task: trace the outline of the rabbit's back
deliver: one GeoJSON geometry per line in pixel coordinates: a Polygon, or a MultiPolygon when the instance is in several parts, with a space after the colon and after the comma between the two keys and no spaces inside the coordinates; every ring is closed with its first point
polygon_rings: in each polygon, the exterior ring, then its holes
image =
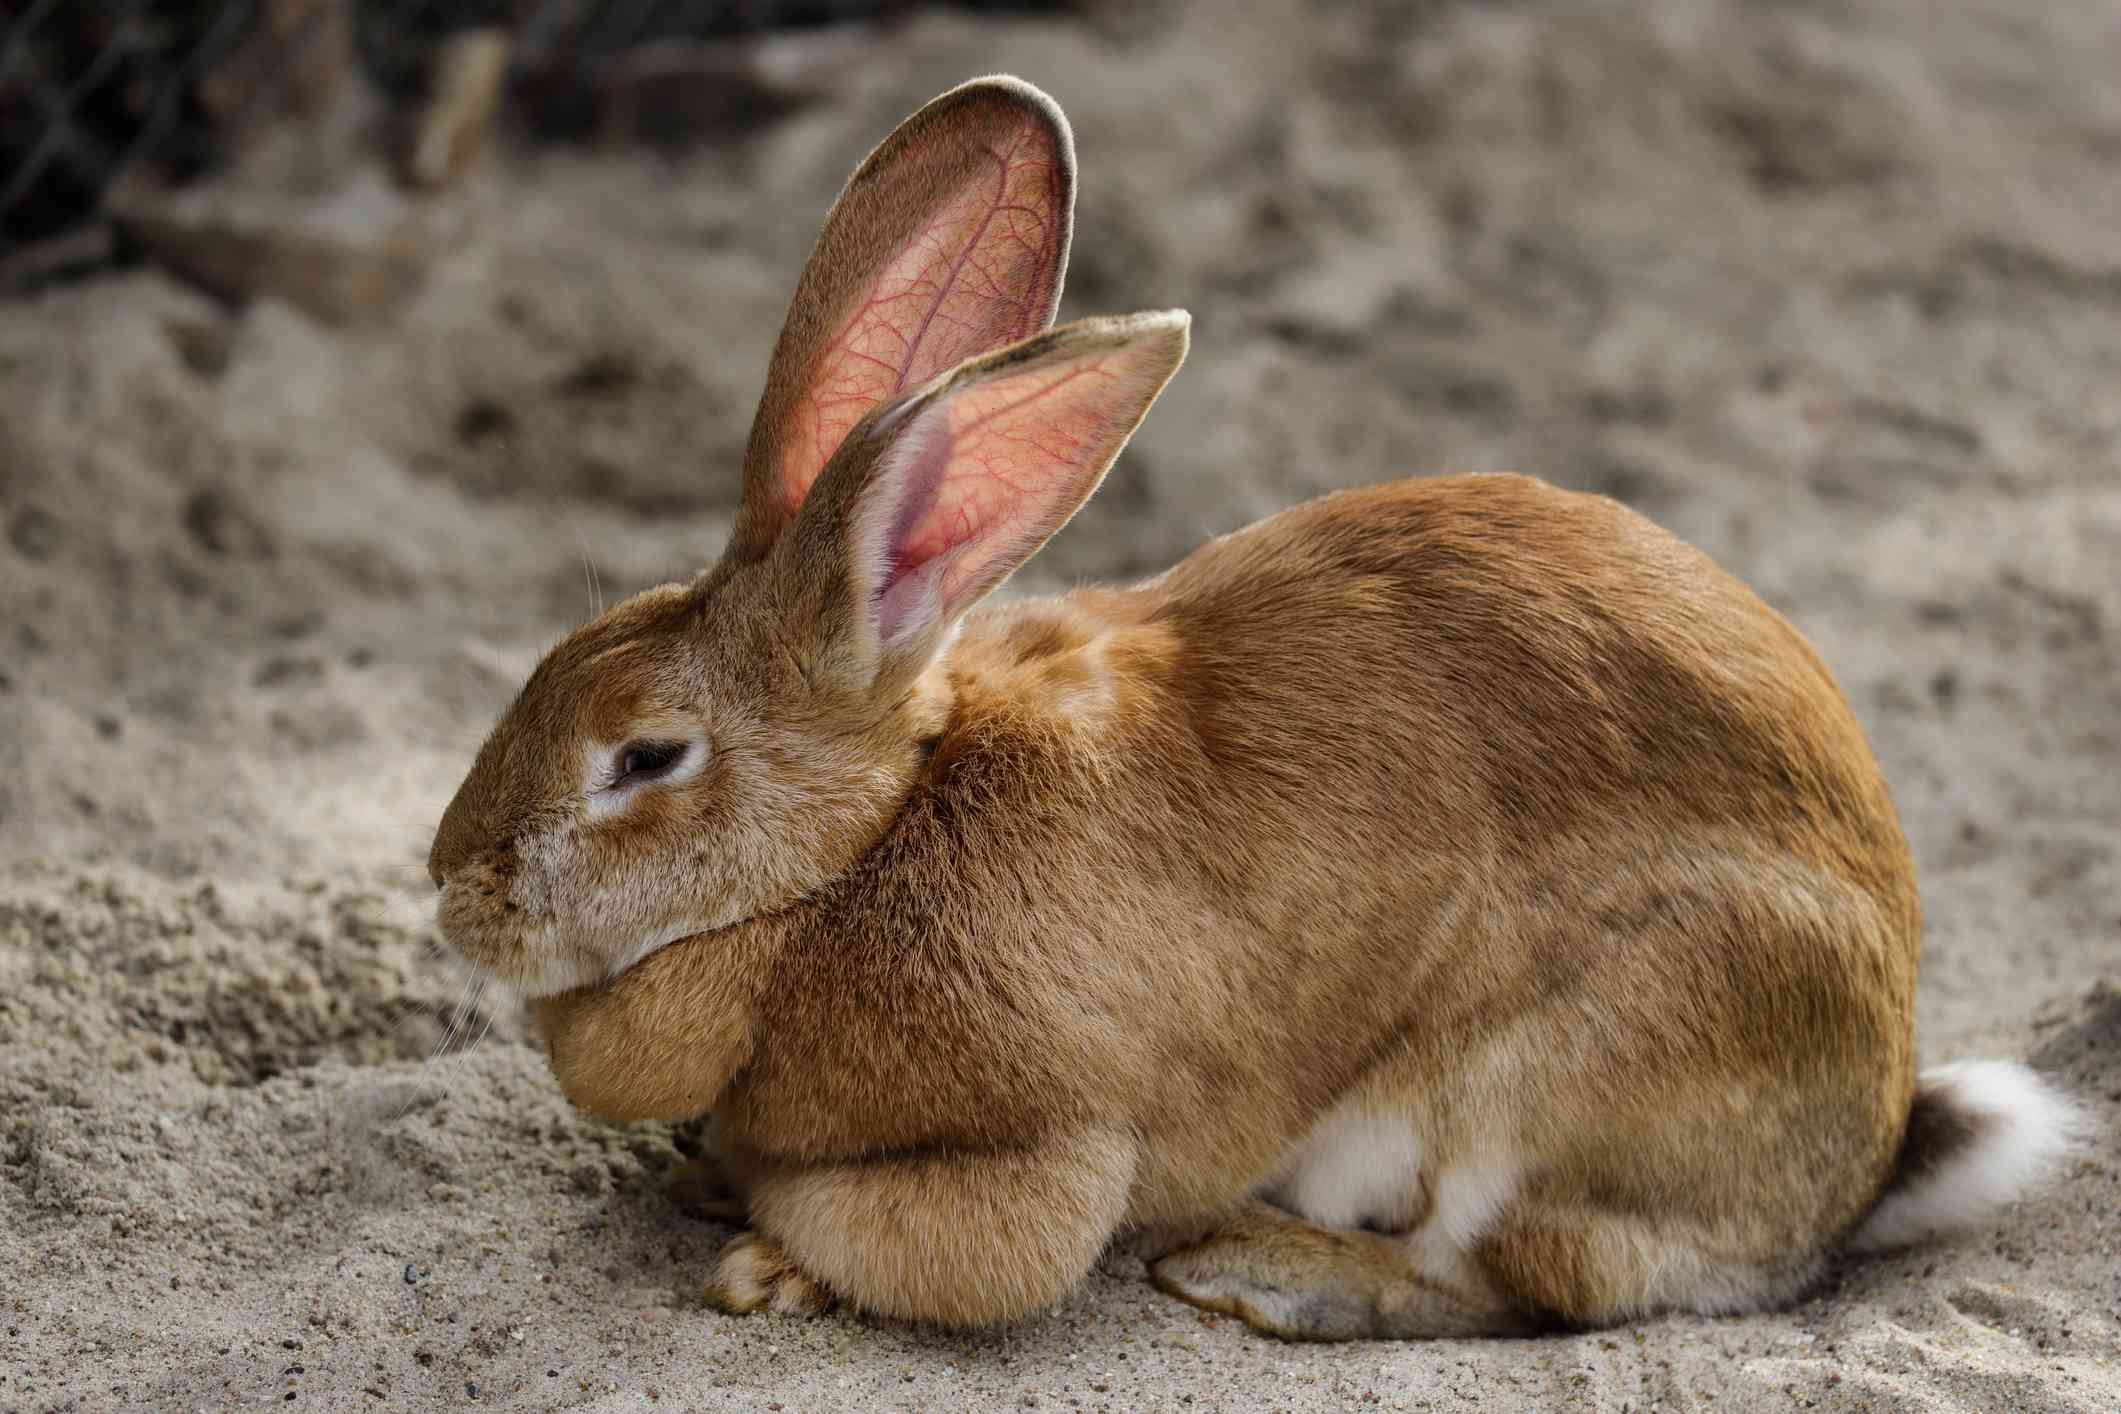
{"type": "Polygon", "coordinates": [[[1451,836],[1493,849],[1645,825],[1667,831],[1724,827],[1790,851],[1858,884],[1909,929],[1916,909],[1909,859],[1881,773],[1847,703],[1817,654],[1784,620],[1704,555],[1619,504],[1514,475],[1476,475],[1404,481],[1322,498],[1209,544],[1153,585],[1150,617],[1171,624],[1185,661],[1174,676],[1201,739],[1222,745],[1226,768],[1275,774],[1409,762],[1405,819],[1450,822],[1451,836]]]}

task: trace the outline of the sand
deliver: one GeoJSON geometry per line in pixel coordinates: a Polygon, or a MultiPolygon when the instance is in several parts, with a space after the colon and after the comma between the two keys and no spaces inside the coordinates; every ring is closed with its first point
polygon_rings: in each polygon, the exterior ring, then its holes
{"type": "Polygon", "coordinates": [[[2121,1396],[2121,320],[2121,18],[2106,0],[1661,4],[1162,5],[1097,22],[928,16],[891,31],[774,41],[767,59],[792,72],[838,54],[833,94],[752,129],[670,153],[502,145],[463,186],[417,204],[395,190],[362,128],[284,133],[165,215],[339,239],[359,299],[318,298],[283,270],[240,310],[150,265],[0,306],[0,1403],[10,1410],[527,1408],[2115,1409],[2121,1396]],[[1098,499],[1019,582],[1024,590],[1155,570],[1199,540],[1316,491],[1414,472],[1511,467],[1619,496],[1715,553],[1814,637],[1873,735],[1920,862],[1929,917],[1919,1024],[1924,1057],[2026,1056],[2081,1093],[2104,1129],[2056,1186],[1961,1241],[1843,1266],[1797,1307],[1740,1319],[1669,1318],[1563,1339],[1310,1348],[1280,1345],[1161,1297],[1117,1259],[1052,1315],[1002,1332],[950,1336],[855,1318],[731,1320],[702,1309],[696,1290],[727,1229],[679,1213],[662,1184],[696,1134],[594,1124],[569,1111],[520,1015],[493,997],[459,1020],[460,981],[433,953],[422,861],[429,831],[493,716],[542,647],[606,598],[695,570],[726,534],[741,436],[796,265],[837,182],[897,116],[964,76],[1000,68],[1047,86],[1074,118],[1083,180],[1066,315],[1182,304],[1196,315],[1194,356],[1098,499]]]}

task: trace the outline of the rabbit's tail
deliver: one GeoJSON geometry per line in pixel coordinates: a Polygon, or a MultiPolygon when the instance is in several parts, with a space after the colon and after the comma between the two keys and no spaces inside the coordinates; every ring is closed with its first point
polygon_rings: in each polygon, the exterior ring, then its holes
{"type": "Polygon", "coordinates": [[[1975,1225],[2050,1176],[2087,1135],[2087,1117],[2067,1096],[2029,1068],[2019,1063],[1991,1060],[1960,1062],[1926,1070],[1920,1075],[1896,1171],[1879,1203],[1849,1238],[1847,1246],[1860,1251],[1886,1250],[1975,1225]]]}

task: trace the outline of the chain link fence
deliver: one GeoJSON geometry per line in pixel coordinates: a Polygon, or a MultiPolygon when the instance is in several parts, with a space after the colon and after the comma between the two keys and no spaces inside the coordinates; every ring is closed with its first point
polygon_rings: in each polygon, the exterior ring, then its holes
{"type": "MultiPolygon", "coordinates": [[[[0,255],[82,229],[121,177],[179,183],[214,167],[261,121],[319,113],[345,81],[368,83],[389,95],[411,98],[425,85],[436,51],[451,35],[470,28],[499,29],[511,35],[510,86],[540,95],[540,130],[558,135],[580,127],[578,82],[568,80],[635,50],[672,43],[723,40],[778,29],[881,19],[916,8],[915,0],[0,0],[0,255]]],[[[1019,10],[1064,8],[1059,0],[957,0],[957,9],[1019,10]]]]}
{"type": "Polygon", "coordinates": [[[89,0],[10,0],[0,4],[0,245],[14,245],[55,235],[91,211],[116,175],[149,157],[178,178],[195,172],[212,161],[215,117],[202,103],[201,84],[253,29],[261,0],[236,0],[213,6],[89,0]]]}

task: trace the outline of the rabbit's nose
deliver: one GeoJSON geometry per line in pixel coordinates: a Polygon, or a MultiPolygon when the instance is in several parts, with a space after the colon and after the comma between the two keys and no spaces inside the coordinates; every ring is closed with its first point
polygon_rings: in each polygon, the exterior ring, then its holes
{"type": "Polygon", "coordinates": [[[472,789],[472,781],[467,781],[450,803],[436,829],[428,860],[428,872],[438,888],[478,857],[490,839],[486,827],[489,812],[482,807],[482,799],[472,789]]]}
{"type": "Polygon", "coordinates": [[[451,832],[446,828],[447,822],[445,817],[445,828],[438,831],[427,861],[427,871],[438,890],[445,887],[448,877],[458,865],[462,863],[461,851],[452,847],[451,832]]]}

